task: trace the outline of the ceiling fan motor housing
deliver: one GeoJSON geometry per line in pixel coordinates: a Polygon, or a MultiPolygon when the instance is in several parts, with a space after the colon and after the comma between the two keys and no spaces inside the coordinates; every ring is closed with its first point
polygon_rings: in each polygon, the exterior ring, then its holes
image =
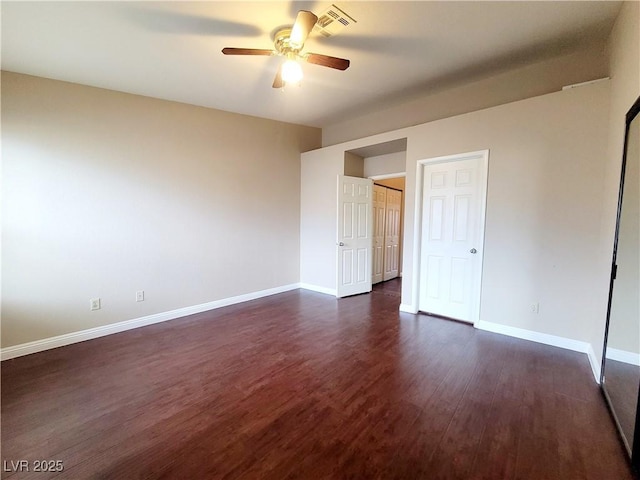
{"type": "Polygon", "coordinates": [[[291,52],[298,53],[302,48],[295,48],[291,45],[290,40],[291,30],[289,27],[284,29],[280,30],[275,34],[274,41],[275,50],[280,54],[286,56],[291,52]]]}

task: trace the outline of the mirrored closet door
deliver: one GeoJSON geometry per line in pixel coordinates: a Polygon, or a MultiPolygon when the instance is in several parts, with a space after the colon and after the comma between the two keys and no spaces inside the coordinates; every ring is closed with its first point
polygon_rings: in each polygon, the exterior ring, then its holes
{"type": "Polygon", "coordinates": [[[640,471],[640,412],[639,408],[640,386],[640,114],[640,98],[627,114],[625,141],[618,208],[618,213],[612,267],[605,345],[601,383],[613,417],[634,467],[640,471]]]}

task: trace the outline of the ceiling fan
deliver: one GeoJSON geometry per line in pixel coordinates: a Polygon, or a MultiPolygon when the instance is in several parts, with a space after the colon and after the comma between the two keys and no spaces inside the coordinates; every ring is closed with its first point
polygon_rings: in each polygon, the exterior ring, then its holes
{"type": "Polygon", "coordinates": [[[303,75],[299,60],[314,64],[339,70],[346,70],[350,64],[350,60],[314,53],[301,53],[307,38],[319,18],[310,11],[300,10],[297,15],[295,22],[292,27],[279,30],[274,36],[274,49],[255,49],[224,47],[221,52],[226,55],[263,55],[268,56],[275,55],[284,57],[285,61],[280,66],[276,74],[273,84],[273,88],[282,88],[286,84],[292,84],[299,83],[303,75]]]}

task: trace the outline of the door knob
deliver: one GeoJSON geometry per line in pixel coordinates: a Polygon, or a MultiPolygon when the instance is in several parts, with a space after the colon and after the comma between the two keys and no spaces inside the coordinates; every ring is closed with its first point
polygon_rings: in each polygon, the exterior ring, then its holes
{"type": "Polygon", "coordinates": [[[474,248],[473,247],[470,251],[470,253],[475,254],[477,253],[477,250],[474,248]]]}
{"type": "Polygon", "coordinates": [[[339,246],[344,246],[345,244],[343,242],[339,242],[338,245],[339,246]]]}

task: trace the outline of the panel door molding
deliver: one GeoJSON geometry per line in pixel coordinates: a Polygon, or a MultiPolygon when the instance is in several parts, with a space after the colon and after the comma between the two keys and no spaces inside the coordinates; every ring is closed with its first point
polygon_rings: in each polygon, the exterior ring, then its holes
{"type": "Polygon", "coordinates": [[[482,151],[423,160],[418,163],[416,207],[417,226],[416,231],[418,251],[414,258],[414,267],[418,273],[414,288],[414,296],[417,300],[417,310],[474,323],[479,320],[480,299],[484,245],[484,224],[486,205],[486,188],[488,169],[488,151],[482,151]]]}
{"type": "Polygon", "coordinates": [[[372,291],[372,276],[371,272],[372,258],[371,254],[373,233],[372,220],[373,181],[368,179],[338,175],[338,218],[336,246],[337,250],[337,298],[372,291]]]}

